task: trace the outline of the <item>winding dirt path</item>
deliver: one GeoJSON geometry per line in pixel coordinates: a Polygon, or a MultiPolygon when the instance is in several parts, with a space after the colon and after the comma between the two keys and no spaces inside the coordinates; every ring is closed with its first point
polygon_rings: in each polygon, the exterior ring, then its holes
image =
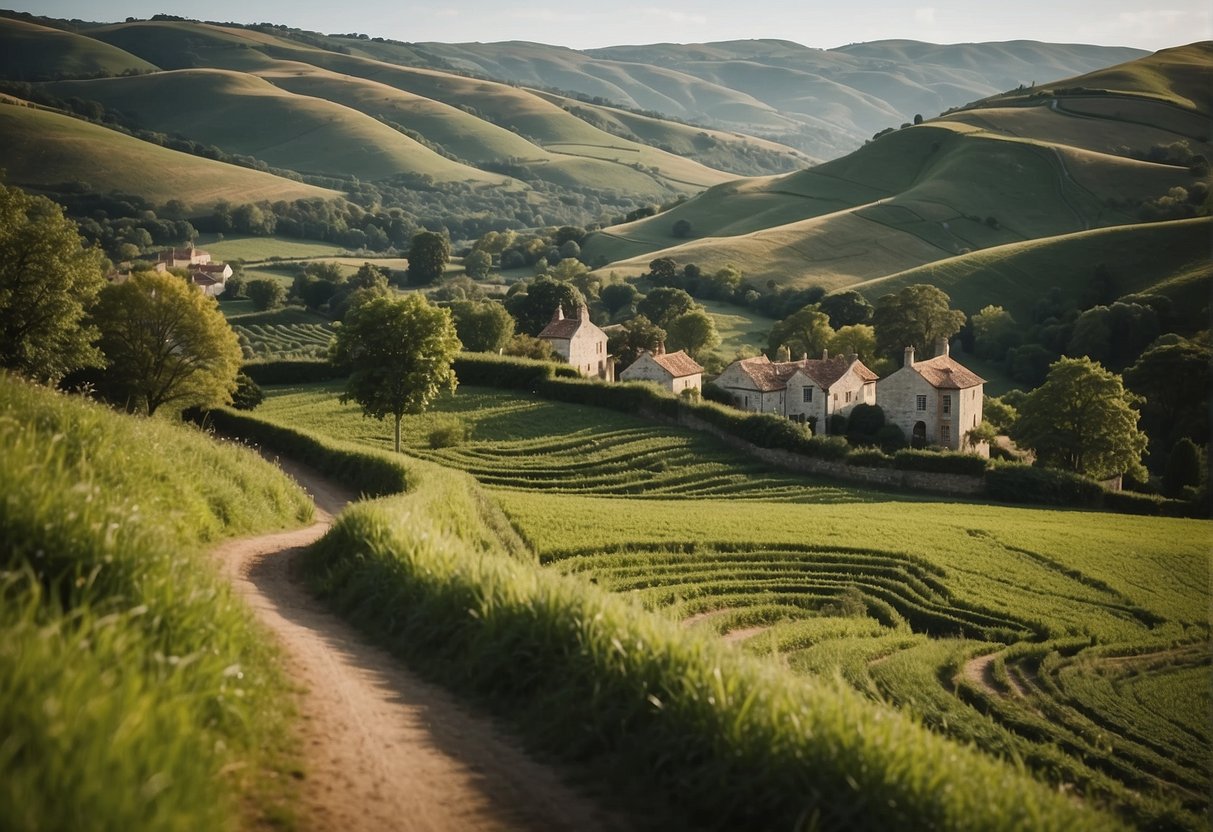
{"type": "Polygon", "coordinates": [[[304,830],[535,830],[590,830],[623,828],[622,822],[571,790],[551,770],[534,762],[485,718],[467,712],[443,690],[415,677],[385,651],[367,645],[353,628],[329,612],[293,578],[293,565],[303,549],[324,534],[334,514],[353,498],[307,469],[281,460],[280,465],[314,495],[317,522],[308,528],[229,542],[215,550],[226,575],[282,646],[287,674],[303,689],[298,696],[299,730],[306,774],[300,790],[299,819],[304,830]]]}
{"type": "MultiPolygon", "coordinates": [[[[963,666],[962,675],[966,680],[990,696],[1005,697],[1009,691],[1004,691],[995,679],[993,671],[993,662],[1001,652],[996,652],[970,658],[963,666]]],[[[1017,698],[1025,698],[1027,694],[1009,673],[1008,678],[1011,695],[1017,698]]]]}

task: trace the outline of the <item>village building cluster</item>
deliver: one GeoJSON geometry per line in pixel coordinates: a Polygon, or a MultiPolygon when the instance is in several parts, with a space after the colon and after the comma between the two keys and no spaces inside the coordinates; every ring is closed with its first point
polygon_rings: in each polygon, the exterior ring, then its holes
{"type": "MultiPolygon", "coordinates": [[[[160,253],[152,266],[154,271],[162,273],[172,269],[185,269],[188,281],[209,297],[216,297],[224,292],[228,278],[232,277],[233,271],[229,264],[212,262],[212,257],[208,252],[191,246],[180,249],[169,249],[160,253]]],[[[127,262],[120,264],[106,276],[111,282],[121,283],[130,278],[133,270],[133,263],[127,262]]]]}
{"type": "MultiPolygon", "coordinates": [[[[739,410],[775,414],[814,426],[815,432],[826,432],[832,415],[848,416],[859,404],[880,405],[887,423],[897,425],[913,446],[929,445],[984,455],[989,453],[984,443],[970,443],[967,433],[981,423],[984,379],[951,357],[947,339],[938,339],[933,359],[916,360],[914,347],[906,347],[902,367],[882,380],[854,354],[831,356],[825,351],[819,359],[804,355],[798,360],[772,361],[765,356],[735,360],[713,382],[728,393],[739,410]]],[[[606,332],[591,322],[583,305],[567,317],[559,307],[539,337],[552,345],[554,351],[583,376],[615,381],[615,359],[608,353],[606,332]]],[[[654,351],[642,351],[636,360],[618,375],[619,381],[646,381],[678,394],[702,388],[703,367],[682,350],[668,354],[662,344],[654,351]]]]}

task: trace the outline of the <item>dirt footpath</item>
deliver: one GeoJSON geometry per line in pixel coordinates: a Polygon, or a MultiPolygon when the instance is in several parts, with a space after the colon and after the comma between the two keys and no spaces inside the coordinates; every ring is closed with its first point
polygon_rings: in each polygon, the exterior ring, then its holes
{"type": "Polygon", "coordinates": [[[619,818],[607,814],[563,784],[552,770],[535,762],[484,718],[468,712],[441,689],[415,677],[386,652],[366,644],[358,632],[329,612],[293,578],[292,564],[306,546],[320,537],[350,497],[305,468],[282,464],[315,497],[317,522],[306,529],[229,542],[216,550],[227,576],[282,646],[287,673],[303,692],[298,697],[299,728],[305,773],[297,813],[303,829],[360,832],[364,830],[587,830],[624,828],[619,818]]]}

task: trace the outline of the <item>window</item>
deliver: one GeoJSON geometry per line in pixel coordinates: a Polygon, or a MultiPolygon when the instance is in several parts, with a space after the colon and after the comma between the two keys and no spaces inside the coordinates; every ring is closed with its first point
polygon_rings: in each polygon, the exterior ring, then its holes
{"type": "Polygon", "coordinates": [[[916,395],[916,407],[917,411],[925,411],[927,407],[927,395],[916,395]]]}
{"type": "Polygon", "coordinates": [[[944,424],[940,426],[940,438],[942,444],[949,444],[951,440],[950,432],[950,425],[944,424]]]}
{"type": "Polygon", "coordinates": [[[846,403],[850,403],[852,399],[852,392],[850,391],[846,391],[845,396],[845,401],[846,403]]]}
{"type": "Polygon", "coordinates": [[[802,394],[803,398],[803,402],[807,403],[811,403],[813,400],[813,389],[810,385],[803,388],[802,394]]]}
{"type": "Polygon", "coordinates": [[[951,395],[944,395],[942,398],[942,413],[946,415],[951,414],[951,405],[952,399],[951,395]]]}

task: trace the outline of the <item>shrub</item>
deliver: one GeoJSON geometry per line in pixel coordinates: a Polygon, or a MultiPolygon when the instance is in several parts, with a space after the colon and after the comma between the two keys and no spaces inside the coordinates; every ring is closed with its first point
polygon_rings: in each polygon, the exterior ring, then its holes
{"type": "Polygon", "coordinates": [[[846,435],[848,421],[846,417],[841,414],[836,413],[830,415],[828,419],[828,434],[835,436],[842,436],[846,435]]]}
{"type": "Polygon", "coordinates": [[[262,403],[264,395],[259,385],[245,372],[239,372],[236,378],[236,390],[232,396],[232,406],[239,410],[252,410],[262,403]]]}
{"type": "Polygon", "coordinates": [[[1175,497],[1182,493],[1184,487],[1197,485],[1200,478],[1200,461],[1198,448],[1190,439],[1185,437],[1176,442],[1169,455],[1163,477],[1163,493],[1169,497],[1175,497]]]}
{"type": "Polygon", "coordinates": [[[733,404],[733,397],[725,390],[714,383],[709,382],[702,385],[702,399],[730,406],[733,404]]]}
{"type": "Polygon", "coordinates": [[[308,384],[326,381],[345,376],[342,371],[327,361],[305,360],[275,360],[273,361],[250,362],[243,365],[242,372],[252,381],[260,385],[295,384],[308,384]]]}
{"type": "Polygon", "coordinates": [[[561,378],[544,380],[537,383],[534,389],[544,397],[569,403],[588,405],[630,413],[644,412],[670,419],[677,419],[679,400],[671,394],[654,385],[643,382],[628,382],[616,384],[607,384],[591,379],[567,379],[561,378]]]}
{"type": "Polygon", "coordinates": [[[870,448],[852,450],[847,456],[846,461],[848,465],[860,467],[889,468],[894,465],[894,458],[878,449],[870,448]]]}
{"type": "Polygon", "coordinates": [[[462,421],[452,421],[431,430],[427,437],[430,448],[435,449],[454,447],[460,445],[470,437],[470,427],[462,421]]]}
{"type": "Polygon", "coordinates": [[[1078,474],[1059,470],[1018,464],[992,465],[985,475],[987,496],[1001,501],[1089,507],[1099,507],[1102,503],[1105,491],[1099,484],[1078,474]]]}
{"type": "Polygon", "coordinates": [[[985,472],[988,463],[984,458],[969,454],[920,450],[901,450],[894,455],[894,467],[900,470],[910,470],[937,473],[979,476],[985,472]]]}
{"type": "Polygon", "coordinates": [[[466,384],[499,388],[533,390],[538,382],[556,377],[569,378],[580,378],[572,366],[518,357],[483,354],[461,353],[452,364],[459,382],[466,384]]]}
{"type": "Polygon", "coordinates": [[[897,424],[887,423],[876,432],[876,440],[882,450],[888,453],[893,453],[907,447],[907,441],[903,431],[897,424]]]}
{"type": "Polygon", "coordinates": [[[863,444],[878,444],[877,434],[885,425],[885,417],[883,409],[877,405],[863,403],[855,406],[852,410],[848,420],[846,433],[849,442],[854,445],[863,444]]]}

